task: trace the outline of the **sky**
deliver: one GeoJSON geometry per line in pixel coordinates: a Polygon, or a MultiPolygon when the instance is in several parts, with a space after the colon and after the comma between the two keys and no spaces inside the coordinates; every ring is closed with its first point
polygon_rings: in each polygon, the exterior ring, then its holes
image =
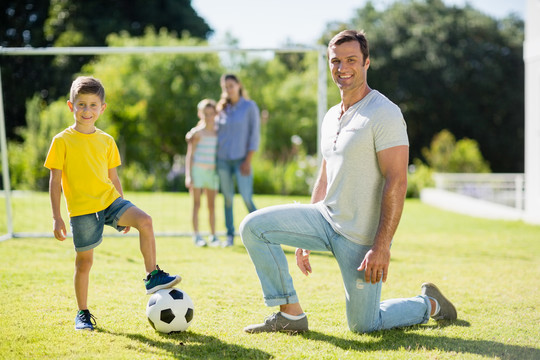
{"type": "MultiPolygon", "coordinates": [[[[210,45],[224,45],[227,32],[239,41],[239,46],[246,48],[274,48],[282,46],[290,42],[296,44],[309,45],[315,45],[318,38],[323,34],[327,23],[335,21],[348,22],[354,15],[354,11],[364,6],[367,0],[192,0],[192,6],[197,12],[215,31],[210,41],[210,45]]],[[[511,13],[515,13],[524,20],[526,0],[442,0],[449,6],[454,5],[462,7],[467,3],[478,10],[496,18],[501,18],[511,13]]],[[[380,11],[387,7],[394,0],[373,0],[380,11]]]]}

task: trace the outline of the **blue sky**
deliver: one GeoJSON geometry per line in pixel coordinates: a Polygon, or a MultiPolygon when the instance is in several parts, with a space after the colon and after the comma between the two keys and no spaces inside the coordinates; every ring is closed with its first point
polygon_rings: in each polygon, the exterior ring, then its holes
{"type": "MultiPolygon", "coordinates": [[[[335,21],[349,21],[353,16],[353,11],[363,6],[366,0],[244,0],[192,0],[192,5],[200,16],[204,18],[215,31],[214,37],[210,40],[211,45],[222,45],[227,31],[235,38],[239,39],[241,47],[261,48],[278,47],[285,44],[289,39],[293,42],[308,45],[313,45],[323,32],[328,22],[335,21]]],[[[526,0],[443,0],[449,5],[464,6],[467,2],[473,7],[487,14],[497,18],[503,17],[512,12],[524,19],[525,13],[526,0]]],[[[372,1],[383,9],[394,0],[376,0],[372,1]]]]}

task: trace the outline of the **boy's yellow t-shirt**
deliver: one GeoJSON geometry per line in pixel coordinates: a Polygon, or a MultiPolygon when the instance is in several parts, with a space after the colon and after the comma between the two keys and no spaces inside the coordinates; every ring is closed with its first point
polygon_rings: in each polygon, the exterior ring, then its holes
{"type": "Polygon", "coordinates": [[[121,196],[108,176],[108,170],[121,165],[121,161],[118,149],[114,140],[110,135],[98,129],[92,134],[83,134],[70,127],[54,137],[44,165],[49,169],[57,169],[62,170],[62,187],[67,205],[68,213],[70,217],[94,213],[105,209],[115,200],[121,196]]]}

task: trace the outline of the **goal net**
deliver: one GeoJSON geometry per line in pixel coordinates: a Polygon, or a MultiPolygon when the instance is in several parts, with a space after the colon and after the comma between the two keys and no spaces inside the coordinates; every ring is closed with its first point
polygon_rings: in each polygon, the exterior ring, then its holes
{"type": "MultiPolygon", "coordinates": [[[[2,186],[0,194],[0,241],[18,237],[53,237],[49,193],[42,191],[25,191],[13,190],[10,181],[10,171],[5,121],[4,103],[1,82],[1,67],[0,70],[0,154],[2,177],[2,186]]],[[[0,47],[0,56],[54,56],[58,55],[71,56],[81,55],[176,54],[221,53],[229,54],[236,53],[303,53],[314,52],[318,53],[317,70],[317,110],[318,130],[327,108],[326,48],[321,46],[311,47],[255,48],[238,48],[199,46],[189,47],[181,46],[159,47],[98,47],[4,48],[0,47]]],[[[187,236],[191,234],[191,203],[178,193],[131,193],[125,194],[127,198],[153,217],[155,236],[187,236]],[[184,221],[177,221],[180,217],[184,221]]],[[[216,224],[219,229],[224,222],[222,213],[223,203],[222,196],[216,198],[216,224]]],[[[199,223],[204,224],[207,217],[205,206],[200,206],[199,223]]],[[[104,236],[116,236],[120,234],[107,226],[104,236]]],[[[65,207],[62,203],[62,214],[67,226],[69,225],[65,207]]],[[[234,203],[236,210],[244,205],[234,203]]],[[[234,200],[242,201],[238,195],[234,200]]],[[[132,231],[130,235],[136,235],[136,231],[132,231]]]]}

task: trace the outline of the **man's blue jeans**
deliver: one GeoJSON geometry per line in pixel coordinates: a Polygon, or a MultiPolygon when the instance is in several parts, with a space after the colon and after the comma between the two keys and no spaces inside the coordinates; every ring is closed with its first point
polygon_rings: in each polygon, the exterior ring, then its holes
{"type": "Polygon", "coordinates": [[[321,214],[317,205],[292,204],[268,207],[249,214],[240,225],[242,240],[255,266],[262,288],[266,306],[274,306],[299,302],[288,267],[287,260],[280,244],[316,251],[331,251],[339,264],[345,289],[347,319],[350,330],[360,332],[368,332],[425,323],[430,319],[431,306],[428,297],[421,295],[411,298],[405,298],[380,301],[382,281],[376,284],[366,283],[364,279],[364,273],[357,270],[371,246],[356,244],[337,233],[321,214]]]}
{"type": "Polygon", "coordinates": [[[252,199],[253,193],[253,176],[251,172],[248,176],[241,175],[240,166],[243,163],[244,159],[234,160],[227,160],[217,159],[217,170],[219,178],[220,186],[224,199],[225,220],[227,231],[227,235],[234,235],[235,231],[233,215],[233,200],[235,192],[235,178],[237,184],[238,190],[244,201],[247,208],[250,213],[256,210],[255,206],[252,199]]]}

